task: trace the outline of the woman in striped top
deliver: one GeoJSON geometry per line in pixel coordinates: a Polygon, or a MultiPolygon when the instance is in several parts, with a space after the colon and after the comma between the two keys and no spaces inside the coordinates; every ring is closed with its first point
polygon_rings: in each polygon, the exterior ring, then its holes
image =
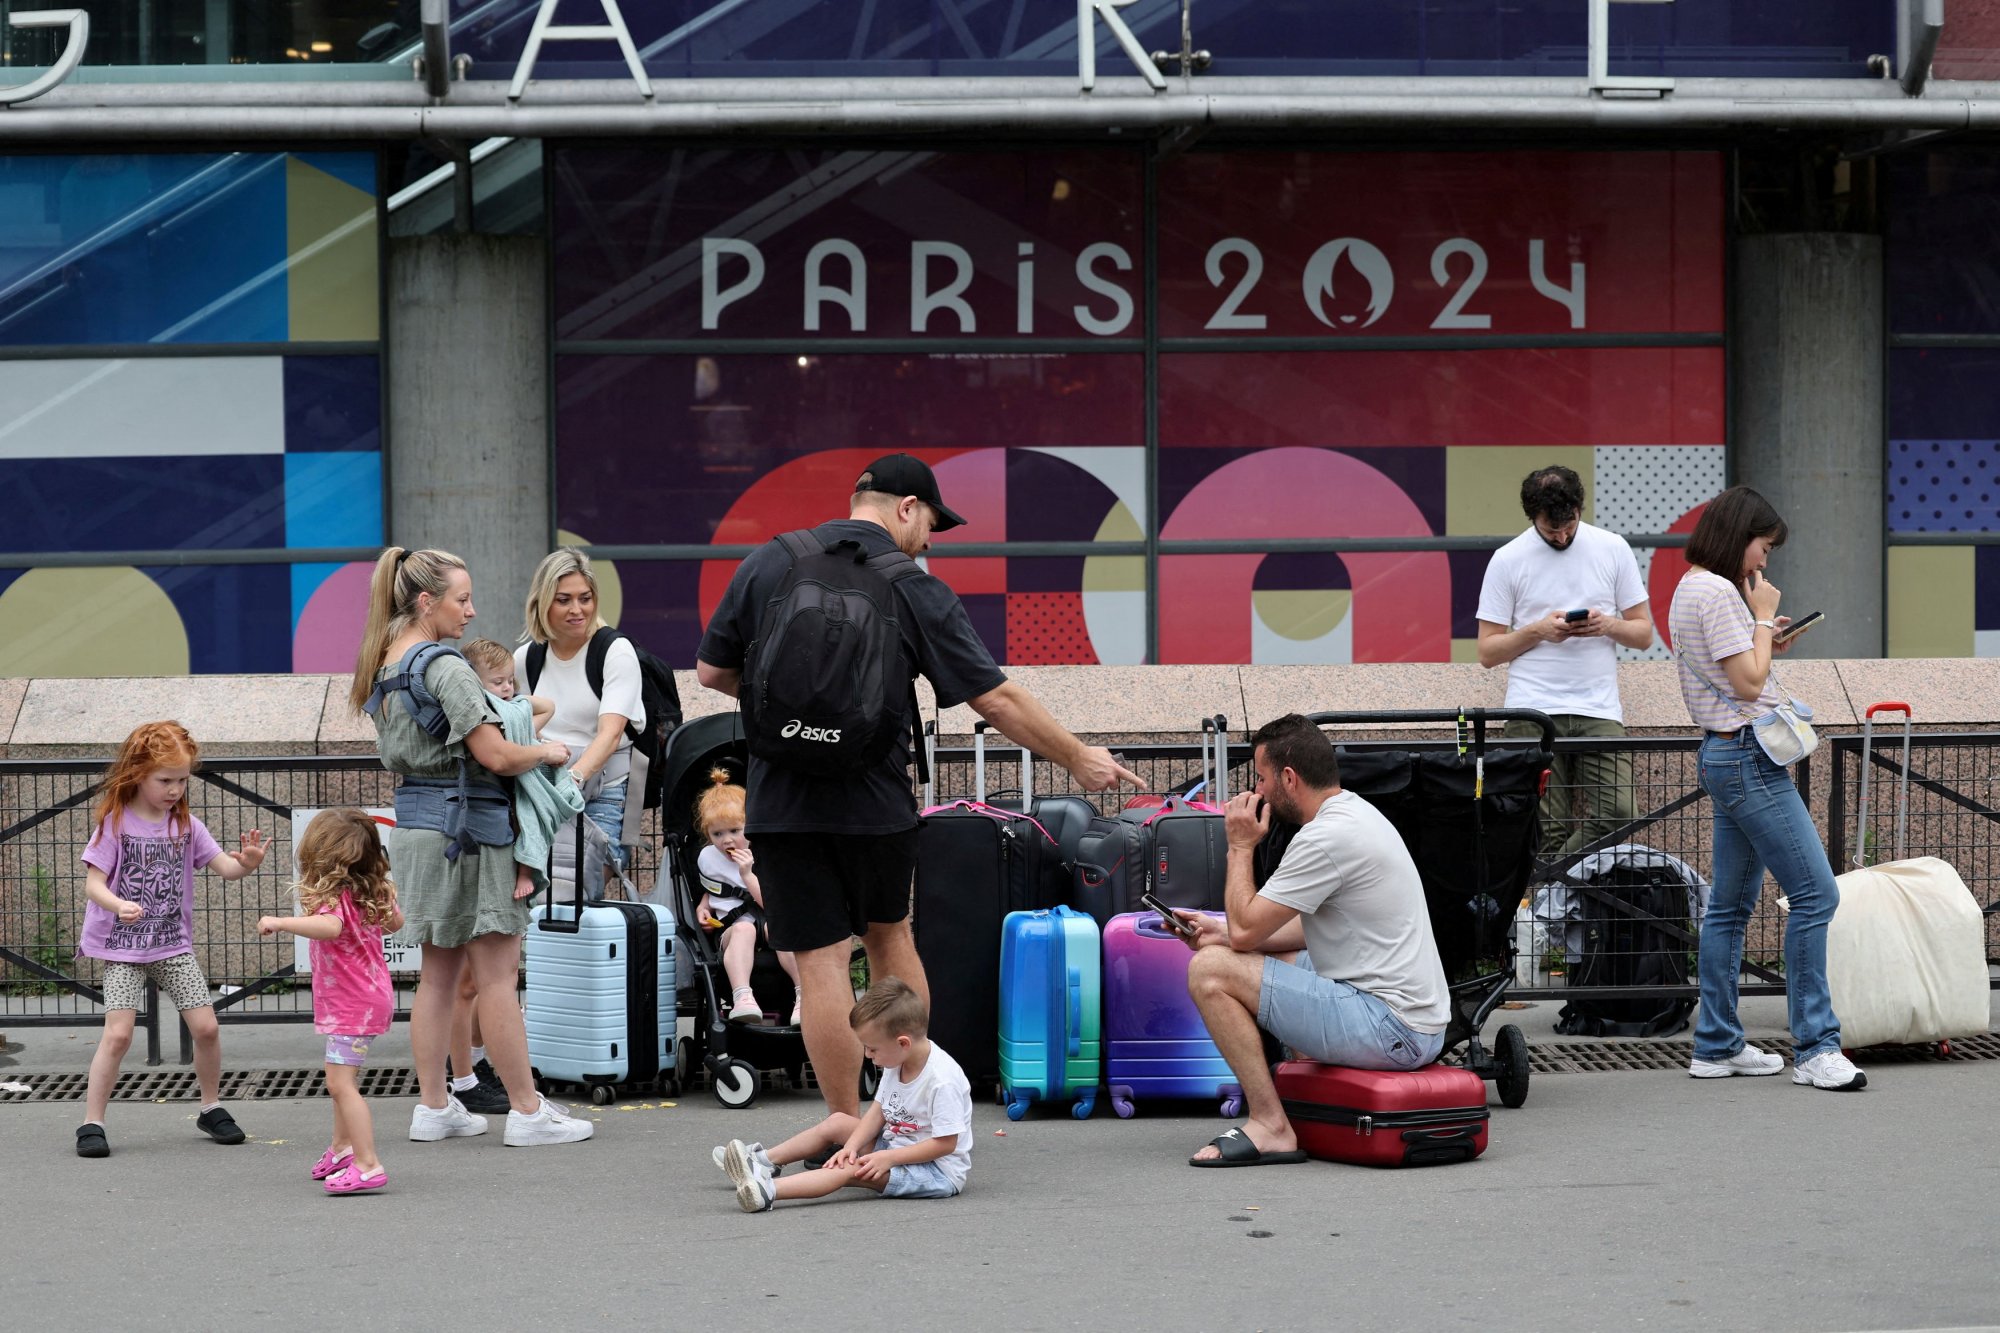
{"type": "Polygon", "coordinates": [[[1713,893],[1699,933],[1700,1010],[1689,1073],[1698,1078],[1771,1075],[1782,1070],[1783,1060],[1748,1043],[1736,1010],[1744,935],[1768,866],[1790,904],[1784,947],[1789,1026],[1795,1043],[1794,1083],[1835,1090],[1860,1089],[1867,1078],[1844,1057],[1826,980],[1826,935],[1839,897],[1833,872],[1809,812],[1787,770],[1766,756],[1750,725],[1783,702],[1772,668],[1776,633],[1790,618],[1778,615],[1781,591],[1762,576],[1771,551],[1786,540],[1786,523],[1757,491],[1738,485],[1708,503],[1686,547],[1691,569],[1675,591],[1669,622],[1683,696],[1693,721],[1706,732],[1699,753],[1700,784],[1714,806],[1713,893]]]}

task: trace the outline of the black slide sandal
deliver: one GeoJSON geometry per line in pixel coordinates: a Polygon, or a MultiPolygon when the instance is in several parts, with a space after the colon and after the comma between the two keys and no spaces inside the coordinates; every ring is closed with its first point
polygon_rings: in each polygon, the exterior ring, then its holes
{"type": "Polygon", "coordinates": [[[1224,1168],[1303,1163],[1309,1160],[1308,1154],[1301,1150],[1261,1152],[1239,1126],[1229,1130],[1211,1140],[1210,1145],[1218,1149],[1219,1157],[1206,1159],[1191,1157],[1188,1165],[1200,1168],[1224,1168]]]}

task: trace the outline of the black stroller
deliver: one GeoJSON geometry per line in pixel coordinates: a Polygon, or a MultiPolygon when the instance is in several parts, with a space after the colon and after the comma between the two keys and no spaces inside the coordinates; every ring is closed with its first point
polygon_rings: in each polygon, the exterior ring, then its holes
{"type": "MultiPolygon", "coordinates": [[[[690,720],[674,731],[662,763],[663,871],[673,884],[672,908],[688,965],[681,971],[679,1016],[691,1019],[692,1034],[676,1040],[676,1069],[683,1089],[690,1084],[697,1059],[707,1069],[715,1096],[727,1108],[750,1106],[759,1092],[761,1070],[783,1069],[795,1086],[802,1086],[806,1053],[801,1030],[795,1025],[729,1022],[719,1001],[725,973],[717,944],[701,927],[695,914],[701,895],[695,861],[706,841],[694,824],[695,801],[710,783],[709,770],[723,767],[740,784],[747,769],[747,752],[739,714],[732,712],[690,720]]],[[[794,990],[771,951],[760,945],[751,984],[765,1013],[789,1013],[794,990]]]]}
{"type": "MultiPolygon", "coordinates": [[[[1517,1108],[1526,1100],[1530,1070],[1526,1039],[1517,1025],[1502,1025],[1490,1055],[1479,1037],[1484,1022],[1504,998],[1514,975],[1514,911],[1532,877],[1539,844],[1539,806],[1552,759],[1553,726],[1546,715],[1532,710],[1475,709],[1389,712],[1325,712],[1308,715],[1321,726],[1414,723],[1456,723],[1457,742],[1419,742],[1405,749],[1385,740],[1339,745],[1341,786],[1362,796],[1384,813],[1402,836],[1420,873],[1437,947],[1448,978],[1489,959],[1504,962],[1499,970],[1450,982],[1451,1014],[1443,1052],[1466,1047],[1457,1063],[1494,1082],[1504,1105],[1517,1108]],[[1487,727],[1518,719],[1538,724],[1541,740],[1488,740],[1487,727]]],[[[1268,837],[1259,861],[1274,870],[1284,842],[1268,837]]]]}

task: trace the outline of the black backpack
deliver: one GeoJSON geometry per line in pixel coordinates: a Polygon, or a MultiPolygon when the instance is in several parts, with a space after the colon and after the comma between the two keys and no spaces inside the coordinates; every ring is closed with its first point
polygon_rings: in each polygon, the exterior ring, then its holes
{"type": "Polygon", "coordinates": [[[913,559],[899,549],[868,557],[860,541],[845,538],[828,546],[809,529],[776,537],[790,557],[790,568],[764,610],[746,655],[740,699],[746,740],[751,754],[795,771],[818,776],[852,776],[881,761],[900,736],[907,716],[915,717],[914,670],[899,624],[899,606],[891,584],[922,572],[913,559]]]}
{"type": "MultiPolygon", "coordinates": [[[[628,721],[625,730],[628,740],[650,761],[642,805],[650,810],[662,804],[667,740],[684,716],[673,669],[655,655],[632,641],[640,669],[645,725],[642,729],[628,721]]],[[[611,626],[599,627],[586,647],[585,676],[592,693],[602,698],[605,662],[612,643],[627,637],[611,626]]],[[[533,693],[546,662],[548,649],[545,643],[530,643],[526,654],[527,692],[533,693]]]]}
{"type": "MultiPolygon", "coordinates": [[[[1689,985],[1689,953],[1698,946],[1688,920],[1688,885],[1674,870],[1665,867],[1617,865],[1588,881],[1571,881],[1584,907],[1582,956],[1569,981],[1573,987],[1661,987],[1689,985]]],[[[1563,1034],[1628,1037],[1661,1037],[1682,1031],[1696,1002],[1690,997],[1646,997],[1570,1000],[1559,1013],[1556,1031],[1563,1034]]]]}

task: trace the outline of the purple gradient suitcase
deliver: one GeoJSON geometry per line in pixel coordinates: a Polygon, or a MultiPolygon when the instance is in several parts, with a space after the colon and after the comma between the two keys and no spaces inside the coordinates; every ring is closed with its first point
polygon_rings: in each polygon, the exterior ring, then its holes
{"type": "Polygon", "coordinates": [[[1242,1090],[1212,1039],[1186,988],[1190,950],[1162,924],[1158,914],[1149,912],[1114,915],[1103,933],[1104,963],[1102,979],[1104,1051],[1112,1109],[1121,1118],[1131,1118],[1139,1099],[1216,1099],[1222,1116],[1231,1119],[1242,1111],[1242,1090]]]}

